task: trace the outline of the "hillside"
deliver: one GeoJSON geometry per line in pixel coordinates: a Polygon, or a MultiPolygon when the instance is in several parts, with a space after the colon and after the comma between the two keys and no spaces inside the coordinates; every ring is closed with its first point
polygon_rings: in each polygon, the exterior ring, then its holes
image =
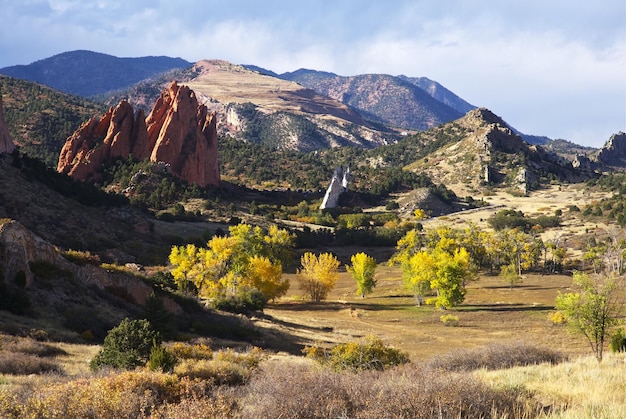
{"type": "Polygon", "coordinates": [[[45,162],[48,166],[53,167],[57,165],[59,153],[66,139],[84,122],[96,114],[105,111],[104,106],[98,103],[57,91],[53,89],[40,84],[0,75],[0,92],[4,108],[5,119],[11,135],[16,144],[20,146],[22,151],[45,162]]]}
{"type": "Polygon", "coordinates": [[[186,70],[170,73],[167,79],[162,77],[152,82],[143,82],[125,91],[118,92],[105,100],[111,106],[115,100],[126,97],[133,106],[146,107],[157,97],[156,93],[174,77],[180,84],[189,86],[211,111],[217,111],[219,132],[249,142],[268,145],[276,149],[288,149],[306,151],[350,145],[364,147],[374,147],[395,142],[400,135],[380,126],[376,126],[362,118],[357,112],[340,102],[318,94],[297,84],[249,70],[241,66],[219,60],[202,60],[186,70]]]}
{"type": "Polygon", "coordinates": [[[410,81],[384,74],[369,74],[347,77],[340,76],[330,73],[302,69],[291,73],[284,73],[279,76],[284,79],[294,81],[321,94],[342,102],[354,108],[370,119],[395,127],[408,130],[424,130],[460,117],[463,113],[436,99],[420,87],[410,81]]]}
{"type": "Polygon", "coordinates": [[[573,168],[571,164],[546,151],[540,146],[530,145],[522,140],[501,118],[483,107],[469,112],[466,116],[454,122],[441,127],[447,130],[456,130],[459,134],[456,141],[444,144],[437,150],[407,165],[407,169],[427,173],[432,179],[438,179],[448,187],[471,194],[486,187],[497,186],[508,188],[512,191],[523,194],[552,180],[571,181],[580,181],[589,175],[573,168]]]}
{"type": "Polygon", "coordinates": [[[188,67],[192,64],[180,58],[160,57],[121,58],[105,54],[90,51],[78,50],[63,53],[25,65],[19,65],[1,68],[0,74],[44,84],[58,90],[68,93],[87,97],[96,95],[109,91],[128,87],[140,81],[172,69],[188,67]]]}

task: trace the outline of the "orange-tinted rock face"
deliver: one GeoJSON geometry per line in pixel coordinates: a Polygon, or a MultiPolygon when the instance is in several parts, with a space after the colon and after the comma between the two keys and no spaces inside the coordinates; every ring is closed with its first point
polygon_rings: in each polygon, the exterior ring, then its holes
{"type": "Polygon", "coordinates": [[[131,154],[140,159],[148,158],[152,161],[168,163],[173,174],[190,183],[196,183],[200,186],[218,185],[220,180],[217,159],[217,134],[214,114],[209,114],[205,106],[198,103],[195,94],[187,86],[178,86],[175,81],[169,88],[164,91],[147,118],[140,110],[135,117],[131,106],[124,100],[118,106],[109,110],[100,120],[94,119],[87,122],[66,141],[59,159],[58,171],[82,180],[94,178],[102,164],[111,158],[125,157],[131,154]]]}
{"type": "Polygon", "coordinates": [[[167,90],[162,93],[154,108],[146,120],[149,146],[153,144],[150,159],[155,162],[162,161],[170,164],[172,173],[190,183],[196,183],[201,186],[219,184],[219,173],[217,163],[217,134],[214,114],[209,114],[205,106],[199,105],[194,92],[186,86],[179,86],[174,82],[167,90]]]}
{"type": "Polygon", "coordinates": [[[5,153],[10,153],[16,148],[10,136],[9,131],[4,119],[2,102],[2,98],[0,93],[0,154],[5,153]]]}

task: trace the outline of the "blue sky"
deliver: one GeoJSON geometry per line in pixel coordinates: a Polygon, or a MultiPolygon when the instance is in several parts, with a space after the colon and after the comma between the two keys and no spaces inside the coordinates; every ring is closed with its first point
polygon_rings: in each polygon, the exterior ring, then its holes
{"type": "Polygon", "coordinates": [[[289,0],[176,0],[0,0],[0,67],[29,63],[66,51],[86,49],[122,57],[166,55],[193,61],[217,58],[240,64],[254,64],[278,72],[307,68],[333,72],[344,76],[371,73],[428,77],[439,82],[472,104],[487,107],[524,133],[567,139],[581,144],[599,147],[614,133],[626,130],[626,2],[622,0],[446,0],[388,0],[384,1],[320,0],[299,1],[289,0]]]}

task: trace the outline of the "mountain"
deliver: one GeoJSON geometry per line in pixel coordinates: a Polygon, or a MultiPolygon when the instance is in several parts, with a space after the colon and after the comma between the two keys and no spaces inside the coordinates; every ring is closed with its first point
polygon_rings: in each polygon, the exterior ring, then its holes
{"type": "Polygon", "coordinates": [[[572,167],[571,163],[537,145],[530,145],[498,116],[486,108],[478,108],[469,112],[463,117],[455,121],[439,126],[438,130],[458,133],[450,140],[442,143],[430,153],[407,165],[406,169],[427,174],[432,179],[436,179],[458,193],[471,194],[471,192],[492,186],[504,187],[519,193],[525,194],[547,180],[553,178],[571,181],[580,181],[584,175],[572,167]]]}
{"type": "Polygon", "coordinates": [[[428,93],[432,97],[437,100],[464,114],[465,114],[471,110],[476,108],[476,106],[470,104],[460,97],[437,82],[425,77],[408,77],[403,75],[399,75],[398,78],[402,80],[407,81],[419,87],[428,93]]]}
{"type": "Polygon", "coordinates": [[[140,81],[173,69],[188,67],[192,64],[180,58],[158,56],[131,58],[122,58],[90,51],[79,50],[63,53],[25,65],[19,65],[1,68],[0,73],[9,76],[25,80],[41,83],[67,93],[88,97],[100,94],[108,91],[126,88],[140,81]]]}
{"type": "Polygon", "coordinates": [[[348,77],[341,76],[331,73],[302,69],[293,72],[280,74],[280,77],[286,80],[294,81],[319,93],[351,106],[368,118],[394,127],[409,130],[425,130],[435,126],[461,117],[465,112],[460,111],[436,99],[426,91],[407,78],[396,77],[384,74],[367,74],[348,77]]]}
{"type": "MultiPolygon", "coordinates": [[[[371,123],[350,107],[338,101],[319,94],[296,83],[267,75],[221,60],[204,60],[196,63],[189,69],[177,71],[176,76],[179,84],[189,86],[209,109],[217,113],[219,132],[247,142],[269,145],[274,148],[308,151],[341,146],[375,147],[397,141],[399,134],[388,129],[371,123]]],[[[157,89],[169,82],[162,77],[158,82],[143,82],[126,91],[118,92],[107,99],[107,103],[125,98],[134,106],[143,106],[153,100],[157,89]]]]}

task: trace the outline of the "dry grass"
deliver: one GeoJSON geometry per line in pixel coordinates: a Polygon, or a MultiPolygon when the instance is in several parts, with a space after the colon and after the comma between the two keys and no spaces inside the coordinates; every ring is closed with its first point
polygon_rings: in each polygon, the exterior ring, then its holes
{"type": "Polygon", "coordinates": [[[481,370],[474,373],[482,381],[495,388],[506,387],[522,387],[533,393],[536,400],[540,400],[543,405],[551,407],[552,413],[546,417],[557,418],[604,418],[609,419],[626,417],[626,364],[623,354],[618,355],[610,354],[599,364],[594,357],[583,357],[571,362],[554,365],[542,365],[519,367],[503,370],[491,371],[481,370]]]}
{"type": "Polygon", "coordinates": [[[521,284],[511,289],[497,276],[482,275],[479,281],[469,284],[465,302],[460,306],[445,312],[429,307],[417,307],[412,296],[403,290],[400,268],[381,265],[377,269],[378,284],[373,293],[363,299],[356,295],[356,285],[348,273],[342,272],[339,280],[326,302],[314,304],[303,301],[300,291],[293,285],[285,299],[265,309],[265,313],[276,321],[270,322],[259,320],[257,325],[279,329],[296,337],[302,345],[309,346],[320,343],[329,345],[356,340],[364,336],[373,335],[379,337],[384,343],[408,353],[413,361],[426,360],[434,355],[461,349],[480,347],[493,343],[519,343],[550,348],[570,356],[577,356],[588,353],[585,342],[569,333],[564,327],[556,326],[546,317],[553,310],[554,300],[558,291],[567,291],[571,285],[571,278],[563,275],[527,275],[521,284]],[[440,318],[443,313],[459,316],[458,327],[445,327],[440,318]]]}

